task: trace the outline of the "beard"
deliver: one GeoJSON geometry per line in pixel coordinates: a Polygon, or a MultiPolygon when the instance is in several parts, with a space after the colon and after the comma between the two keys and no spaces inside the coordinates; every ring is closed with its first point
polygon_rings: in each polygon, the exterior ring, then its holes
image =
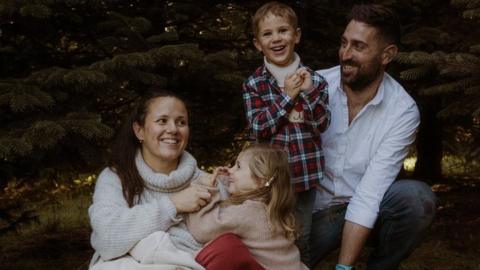
{"type": "Polygon", "coordinates": [[[381,72],[381,64],[380,60],[374,59],[372,62],[365,66],[360,65],[360,64],[353,60],[340,61],[341,71],[341,80],[343,84],[349,87],[352,91],[356,92],[360,92],[367,88],[372,82],[380,76],[381,72]],[[348,77],[344,74],[343,69],[343,65],[348,65],[356,67],[357,71],[348,77]]]}

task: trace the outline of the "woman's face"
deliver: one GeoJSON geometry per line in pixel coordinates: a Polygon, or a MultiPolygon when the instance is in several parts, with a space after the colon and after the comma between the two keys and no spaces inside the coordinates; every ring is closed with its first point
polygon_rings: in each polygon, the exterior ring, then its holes
{"type": "Polygon", "coordinates": [[[160,171],[164,168],[172,167],[172,165],[177,166],[179,158],[185,149],[189,138],[188,114],[184,103],[180,100],[174,97],[159,97],[152,100],[148,106],[143,127],[138,123],[134,123],[133,128],[137,137],[142,143],[142,154],[146,163],[156,171],[160,171]]]}

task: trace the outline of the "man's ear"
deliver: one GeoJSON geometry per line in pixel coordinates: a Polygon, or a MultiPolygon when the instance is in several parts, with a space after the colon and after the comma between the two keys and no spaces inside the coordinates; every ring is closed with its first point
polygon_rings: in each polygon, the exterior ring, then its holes
{"type": "Polygon", "coordinates": [[[397,54],[398,52],[398,47],[394,44],[390,44],[383,50],[382,59],[382,64],[385,66],[389,64],[397,54]]]}
{"type": "Polygon", "coordinates": [[[259,52],[262,52],[262,50],[261,46],[259,42],[256,38],[253,38],[253,43],[256,48],[259,52]]]}
{"type": "Polygon", "coordinates": [[[132,128],[135,134],[135,135],[139,141],[143,141],[144,140],[144,136],[143,127],[140,126],[139,123],[135,122],[132,124],[132,128]]]}

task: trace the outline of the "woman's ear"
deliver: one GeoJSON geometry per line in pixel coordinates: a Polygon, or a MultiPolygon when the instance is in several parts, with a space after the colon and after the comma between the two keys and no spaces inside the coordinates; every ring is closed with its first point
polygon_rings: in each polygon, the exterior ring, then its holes
{"type": "Polygon", "coordinates": [[[382,59],[382,64],[385,66],[389,64],[394,58],[397,55],[398,51],[398,47],[394,44],[390,44],[383,50],[382,59]]]}
{"type": "Polygon", "coordinates": [[[144,139],[144,135],[143,128],[138,122],[134,122],[132,125],[132,128],[135,134],[135,135],[139,141],[143,141],[144,139]]]}

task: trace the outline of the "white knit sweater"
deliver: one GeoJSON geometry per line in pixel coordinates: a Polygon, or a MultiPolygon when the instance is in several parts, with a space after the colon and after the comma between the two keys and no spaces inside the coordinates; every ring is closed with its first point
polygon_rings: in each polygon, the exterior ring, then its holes
{"type": "Polygon", "coordinates": [[[169,198],[169,193],[183,187],[193,180],[197,179],[202,173],[197,166],[196,160],[187,152],[183,152],[177,169],[168,175],[154,172],[144,161],[142,155],[138,152],[136,158],[137,169],[145,182],[146,186],[136,205],[130,208],[123,196],[121,183],[117,174],[109,168],[105,168],[98,177],[93,198],[93,202],[88,211],[91,225],[93,230],[91,237],[91,244],[95,251],[90,266],[94,264],[100,258],[106,261],[125,255],[137,242],[154,232],[159,231],[168,232],[171,236],[171,240],[179,249],[193,253],[199,250],[203,246],[195,241],[187,229],[182,216],[178,215],[175,207],[169,198]]]}

